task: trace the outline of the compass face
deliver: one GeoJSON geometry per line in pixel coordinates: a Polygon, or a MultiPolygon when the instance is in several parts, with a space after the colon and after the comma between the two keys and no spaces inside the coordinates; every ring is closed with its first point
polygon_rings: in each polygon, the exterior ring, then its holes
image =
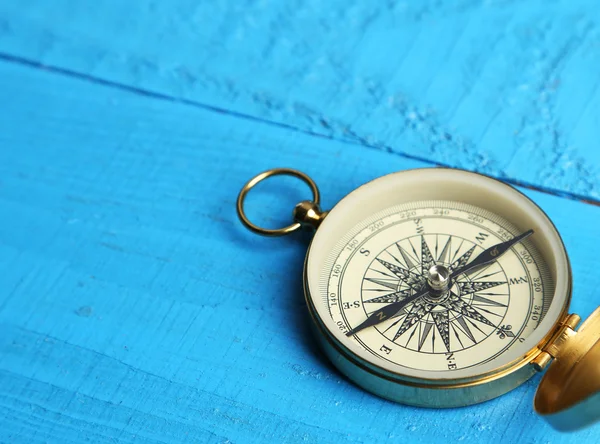
{"type": "Polygon", "coordinates": [[[473,378],[495,372],[521,359],[537,346],[554,326],[568,304],[570,283],[567,258],[558,234],[543,212],[524,196],[501,182],[469,173],[453,171],[421,170],[387,176],[358,189],[338,204],[320,227],[309,251],[306,273],[309,306],[328,336],[353,360],[365,362],[370,369],[382,368],[386,373],[426,379],[452,379],[473,378]],[[436,284],[440,269],[446,281],[439,288],[436,284]],[[517,236],[533,229],[529,237],[512,242],[517,236]],[[481,261],[486,254],[491,259],[479,266],[469,266],[481,261]],[[418,190],[404,196],[398,190],[418,190]],[[501,253],[495,247],[508,245],[501,253]]]}
{"type": "MultiPolygon", "coordinates": [[[[553,291],[552,281],[543,260],[533,246],[525,241],[516,245],[497,260],[452,278],[444,291],[434,296],[427,294],[401,307],[397,312],[375,325],[357,332],[352,339],[378,358],[420,370],[448,371],[475,366],[493,358],[526,338],[539,324],[545,313],[553,291]]],[[[509,223],[498,216],[476,207],[449,201],[425,201],[396,208],[361,229],[349,240],[335,259],[329,278],[328,288],[330,316],[334,322],[350,330],[385,306],[399,302],[427,288],[429,270],[435,265],[444,267],[451,274],[468,264],[487,248],[511,239],[520,233],[509,223]]]]}

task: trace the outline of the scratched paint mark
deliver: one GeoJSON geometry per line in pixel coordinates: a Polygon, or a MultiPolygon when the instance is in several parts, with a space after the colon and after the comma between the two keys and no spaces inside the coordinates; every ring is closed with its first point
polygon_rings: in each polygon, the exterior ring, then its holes
{"type": "Polygon", "coordinates": [[[330,376],[322,374],[322,373],[304,369],[299,365],[295,363],[292,367],[292,368],[297,374],[301,376],[305,376],[317,379],[318,380],[326,380],[330,379],[330,376]]]}

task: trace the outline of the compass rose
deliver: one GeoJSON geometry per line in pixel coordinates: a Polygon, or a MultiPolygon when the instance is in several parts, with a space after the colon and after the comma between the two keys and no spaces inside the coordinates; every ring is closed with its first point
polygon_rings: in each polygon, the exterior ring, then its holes
{"type": "Polygon", "coordinates": [[[425,234],[404,239],[389,246],[374,259],[363,278],[362,293],[363,303],[368,315],[380,309],[383,305],[398,302],[420,291],[426,286],[439,289],[406,305],[395,317],[376,327],[386,337],[402,347],[425,353],[446,353],[466,349],[480,342],[500,329],[509,304],[508,279],[497,261],[461,275],[454,282],[444,281],[452,272],[463,267],[483,250],[479,245],[456,236],[440,234],[425,234]]]}

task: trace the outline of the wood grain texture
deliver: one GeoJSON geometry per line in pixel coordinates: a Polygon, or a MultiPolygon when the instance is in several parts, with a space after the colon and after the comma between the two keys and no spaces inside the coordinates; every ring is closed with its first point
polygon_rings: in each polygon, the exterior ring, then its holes
{"type": "Polygon", "coordinates": [[[409,2],[319,1],[287,1],[199,2],[195,0],[118,2],[114,1],[96,2],[93,8],[74,0],[45,1],[4,1],[0,6],[0,52],[14,56],[194,102],[202,106],[213,106],[372,148],[414,156],[428,162],[473,169],[502,178],[596,200],[600,199],[600,150],[596,147],[600,134],[600,76],[600,9],[595,1],[474,1],[442,2],[435,0],[409,2]]]}
{"type": "MultiPolygon", "coordinates": [[[[301,266],[306,245],[296,239],[261,239],[245,231],[234,217],[234,198],[243,181],[257,171],[273,165],[291,165],[310,172],[321,185],[326,207],[360,184],[384,173],[423,164],[380,152],[147,97],[14,64],[2,63],[0,100],[10,112],[0,122],[0,213],[2,217],[0,236],[0,442],[239,442],[430,442],[442,438],[453,441],[553,443],[594,442],[600,438],[597,427],[572,435],[555,434],[532,413],[532,399],[537,379],[503,397],[480,406],[442,411],[404,407],[376,398],[350,384],[331,367],[313,344],[301,292],[301,266]]],[[[598,304],[592,270],[596,259],[592,247],[599,239],[597,207],[548,195],[529,192],[557,223],[571,254],[576,287],[573,309],[585,316],[598,304]],[[582,238],[581,226],[590,228],[582,238]]],[[[251,195],[252,216],[275,214],[264,223],[281,223],[287,219],[290,205],[308,192],[294,182],[275,181],[251,195]]]]}
{"type": "MultiPolygon", "coordinates": [[[[328,6],[315,1],[296,3],[100,2],[90,5],[63,0],[54,2],[0,2],[0,349],[0,443],[140,442],[145,443],[323,443],[434,442],[558,444],[600,442],[599,426],[569,435],[554,432],[532,413],[532,399],[539,377],[499,399],[468,408],[445,410],[414,409],[378,399],[352,385],[330,366],[311,338],[300,284],[306,238],[261,239],[242,229],[233,207],[238,190],[249,177],[266,168],[285,165],[307,171],[319,184],[327,208],[360,184],[391,171],[448,163],[595,199],[598,193],[597,108],[598,36],[594,3],[461,3],[457,6],[423,2],[420,6],[376,7],[354,1],[328,6]]],[[[558,196],[526,191],[555,221],[570,254],[575,283],[573,311],[586,316],[598,305],[595,246],[600,242],[600,208],[558,196]]],[[[265,184],[249,197],[251,216],[273,226],[288,222],[291,206],[309,194],[297,181],[281,179],[265,184]]]]}

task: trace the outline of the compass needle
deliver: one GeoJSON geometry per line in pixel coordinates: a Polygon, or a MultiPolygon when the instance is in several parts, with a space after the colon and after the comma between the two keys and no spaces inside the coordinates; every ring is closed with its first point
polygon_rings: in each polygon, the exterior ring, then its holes
{"type": "Polygon", "coordinates": [[[468,262],[476,247],[474,244],[469,250],[462,255],[451,264],[449,268],[452,272],[453,271],[462,267],[468,262]]]}

